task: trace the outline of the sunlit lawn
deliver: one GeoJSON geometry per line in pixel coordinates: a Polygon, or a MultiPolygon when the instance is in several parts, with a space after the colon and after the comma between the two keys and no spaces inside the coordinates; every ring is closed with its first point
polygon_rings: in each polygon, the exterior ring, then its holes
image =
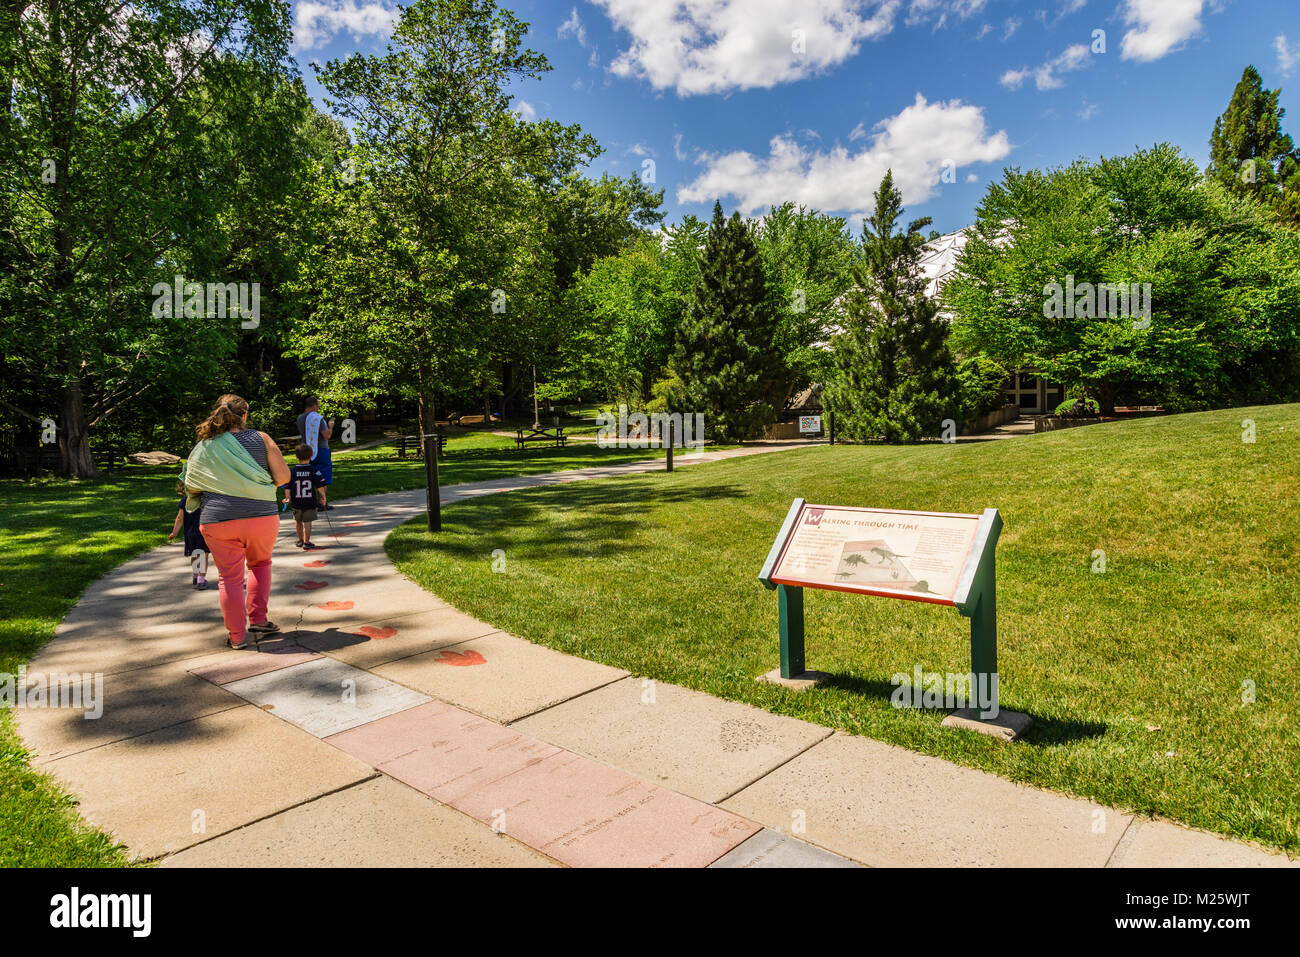
{"type": "Polygon", "coordinates": [[[1300,492],[1300,406],[1287,405],[1123,422],[995,442],[907,447],[818,447],[651,474],[511,493],[452,506],[443,513],[447,532],[435,539],[409,523],[387,541],[402,570],[464,611],[532,641],[649,676],[939,756],[1014,779],[1300,852],[1300,529],[1293,515],[1300,492]],[[1001,706],[1031,713],[1038,722],[1026,741],[1011,745],[939,725],[944,712],[897,710],[890,705],[891,675],[913,671],[964,672],[969,666],[968,623],[951,609],[821,591],[806,592],[808,666],[835,675],[830,685],[800,694],[753,681],[778,663],[776,599],[755,577],[793,497],[824,503],[972,512],[997,506],[1006,521],[997,556],[1001,706]],[[1257,441],[1242,442],[1242,420],[1256,422],[1257,441]],[[505,550],[506,574],[494,574],[490,555],[505,550]]]}

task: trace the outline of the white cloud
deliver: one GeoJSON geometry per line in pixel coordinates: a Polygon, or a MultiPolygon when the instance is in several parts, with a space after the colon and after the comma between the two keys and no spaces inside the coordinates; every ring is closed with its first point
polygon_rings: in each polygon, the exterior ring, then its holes
{"type": "Polygon", "coordinates": [[[934,29],[938,30],[946,25],[950,13],[964,20],[982,11],[988,0],[911,0],[905,22],[909,27],[928,22],[937,16],[934,29]]]}
{"type": "Polygon", "coordinates": [[[993,25],[986,23],[984,23],[977,32],[975,36],[975,40],[981,40],[993,30],[993,25]]]}
{"type": "Polygon", "coordinates": [[[1300,61],[1300,49],[1290,49],[1285,35],[1278,35],[1275,39],[1274,45],[1278,60],[1278,69],[1284,77],[1289,76],[1294,68],[1300,61]]]}
{"type": "Polygon", "coordinates": [[[877,38],[891,31],[901,0],[653,0],[591,0],[604,9],[614,26],[631,35],[631,43],[610,65],[615,75],[645,79],[656,89],[674,88],[680,96],[721,93],[754,88],[767,88],[819,74],[856,54],[862,41],[877,38]]]}
{"type": "Polygon", "coordinates": [[[961,166],[997,161],[1007,156],[1012,148],[1005,131],[989,133],[982,108],[956,100],[928,103],[919,92],[913,104],[874,126],[870,146],[853,153],[839,145],[825,152],[806,149],[787,134],[772,138],[766,158],[745,151],[703,155],[704,173],[678,191],[678,202],[703,202],[733,196],[744,215],[788,200],[829,211],[851,211],[860,215],[870,204],[870,198],[887,169],[891,169],[906,204],[922,203],[936,194],[946,164],[961,166]]]}
{"type": "Polygon", "coordinates": [[[398,14],[396,5],[389,0],[370,0],[366,3],[355,0],[304,0],[295,7],[294,29],[294,44],[297,49],[308,50],[324,46],[340,32],[348,32],[359,42],[363,37],[388,38],[398,14]]]}
{"type": "Polygon", "coordinates": [[[582,47],[587,47],[587,38],[585,28],[580,19],[575,5],[571,11],[569,18],[560,25],[556,34],[561,38],[573,36],[582,47]]]}
{"type": "Polygon", "coordinates": [[[529,102],[520,99],[514,106],[514,111],[525,121],[531,122],[537,117],[537,111],[529,102]]]}
{"type": "Polygon", "coordinates": [[[1028,77],[1033,77],[1038,91],[1061,88],[1064,84],[1058,74],[1080,70],[1091,63],[1091,51],[1087,44],[1073,44],[1055,58],[1047,61],[1038,67],[1006,71],[1000,78],[1000,83],[1009,89],[1018,89],[1028,77]]]}
{"type": "Polygon", "coordinates": [[[1004,22],[1004,26],[1003,41],[1009,40],[1018,30],[1022,23],[1019,18],[1011,17],[1004,22]]]}
{"type": "Polygon", "coordinates": [[[1122,38],[1121,53],[1123,59],[1147,62],[1159,59],[1178,48],[1202,30],[1200,19],[1205,0],[1124,0],[1124,22],[1130,27],[1122,38]]]}
{"type": "Polygon", "coordinates": [[[1081,107],[1077,114],[1078,118],[1083,121],[1087,121],[1097,114],[1099,110],[1098,104],[1088,102],[1085,98],[1081,107]]]}

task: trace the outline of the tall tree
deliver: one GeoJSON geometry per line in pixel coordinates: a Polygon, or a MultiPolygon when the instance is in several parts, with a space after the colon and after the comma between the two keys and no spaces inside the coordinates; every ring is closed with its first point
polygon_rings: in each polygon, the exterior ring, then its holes
{"type": "MultiPolygon", "coordinates": [[[[1285,240],[1293,231],[1275,222],[1266,205],[1202,177],[1195,163],[1172,145],[1159,144],[1147,150],[1046,171],[1008,170],[983,198],[953,276],[943,288],[943,303],[953,313],[952,344],[964,354],[984,353],[1009,368],[1024,364],[1098,401],[1107,410],[1118,401],[1157,402],[1180,409],[1216,406],[1259,394],[1257,387],[1294,369],[1300,319],[1290,266],[1296,245],[1285,240]]],[[[1272,391],[1274,402],[1289,393],[1272,391]]]]}
{"type": "Polygon", "coordinates": [[[879,440],[894,443],[940,436],[943,419],[956,413],[958,399],[955,366],[947,344],[946,321],[938,315],[938,304],[925,296],[926,278],[919,267],[929,217],[913,221],[905,231],[894,231],[902,211],[901,192],[894,186],[892,170],[887,172],[875,194],[873,215],[864,223],[861,261],[854,273],[854,283],[844,301],[843,331],[832,341],[835,373],[825,393],[842,434],[860,441],[879,440]]]}
{"type": "Polygon", "coordinates": [[[202,282],[220,282],[231,263],[227,212],[244,173],[260,167],[247,181],[266,183],[279,143],[259,133],[302,105],[276,93],[293,69],[288,61],[289,11],[283,0],[146,0],[129,4],[38,0],[0,5],[0,307],[0,349],[6,370],[0,400],[29,420],[55,413],[64,472],[77,477],[97,474],[89,446],[91,429],[146,402],[155,408],[213,372],[241,335],[239,319],[206,323],[201,316],[159,316],[153,308],[152,286],[179,273],[202,282]]]}
{"type": "Polygon", "coordinates": [[[753,232],[763,260],[770,307],[777,318],[776,351],[784,363],[783,380],[776,392],[786,399],[813,382],[824,381],[827,354],[824,348],[833,323],[835,302],[848,290],[856,250],[845,220],[790,203],[770,208],[768,215],[753,223],[753,232]]]}
{"type": "Polygon", "coordinates": [[[1216,119],[1210,141],[1210,160],[1207,173],[1238,194],[1248,194],[1274,207],[1282,218],[1294,224],[1300,224],[1300,156],[1290,135],[1283,133],[1281,123],[1286,111],[1279,105],[1280,89],[1268,90],[1263,87],[1261,76],[1252,65],[1248,65],[1237,84],[1225,112],[1216,119]]]}
{"type": "Polygon", "coordinates": [[[529,340],[540,340],[551,318],[555,265],[545,226],[549,212],[541,186],[567,174],[592,155],[596,144],[578,128],[549,121],[525,122],[512,112],[510,87],[548,72],[546,57],[522,45],[527,25],[489,0],[417,0],[402,10],[385,56],[353,55],[317,69],[330,106],[353,126],[352,174],[321,185],[328,226],[313,262],[312,285],[320,295],[316,313],[296,331],[294,349],[315,381],[333,398],[361,399],[392,392],[418,400],[421,432],[433,433],[437,396],[481,388],[495,344],[510,336],[526,351],[529,340]]]}
{"type": "Polygon", "coordinates": [[[725,219],[719,202],[715,204],[712,221],[700,262],[700,275],[680,327],[671,367],[682,383],[692,407],[685,411],[704,412],[707,432],[720,439],[731,441],[755,437],[773,418],[772,402],[780,400],[782,362],[775,343],[776,322],[770,307],[761,257],[748,226],[737,213],[725,219]]]}

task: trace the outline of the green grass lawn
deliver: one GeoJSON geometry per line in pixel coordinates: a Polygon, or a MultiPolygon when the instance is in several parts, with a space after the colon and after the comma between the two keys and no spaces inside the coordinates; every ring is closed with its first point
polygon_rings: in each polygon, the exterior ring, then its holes
{"type": "Polygon", "coordinates": [[[1015,779],[1300,853],[1300,530],[1293,514],[1300,494],[1300,405],[1284,405],[1114,423],[995,442],[904,447],[818,447],[659,473],[504,494],[446,509],[444,535],[433,540],[415,524],[404,525],[387,542],[401,570],[465,611],[537,643],[656,678],[910,748],[1015,779]],[[755,579],[792,497],[823,503],[966,512],[998,507],[1006,523],[997,554],[1001,707],[1030,712],[1037,724],[1025,741],[1011,745],[939,725],[944,712],[894,709],[889,699],[895,672],[965,672],[969,666],[969,625],[953,609],[822,591],[806,591],[808,667],[832,673],[829,685],[800,694],[753,681],[778,663],[776,598],[755,579]],[[505,549],[507,573],[493,574],[491,552],[505,549]],[[1242,443],[1244,418],[1257,423],[1257,442],[1242,443]],[[1105,551],[1106,572],[1093,572],[1097,548],[1105,551]]]}
{"type": "MultiPolygon", "coordinates": [[[[96,482],[70,482],[58,479],[0,482],[0,672],[13,673],[53,636],[58,623],[89,584],[122,562],[164,541],[176,513],[175,468],[130,467],[96,482]]],[[[0,866],[114,866],[127,860],[105,835],[84,826],[75,812],[75,802],[46,776],[32,770],[7,709],[0,709],[0,866]]],[[[590,445],[559,449],[530,448],[520,454],[510,439],[472,432],[450,438],[440,474],[443,485],[649,459],[661,454],[651,450],[600,450],[590,445]]],[[[424,486],[424,464],[418,459],[399,460],[391,446],[336,455],[332,499],[424,486]]]]}

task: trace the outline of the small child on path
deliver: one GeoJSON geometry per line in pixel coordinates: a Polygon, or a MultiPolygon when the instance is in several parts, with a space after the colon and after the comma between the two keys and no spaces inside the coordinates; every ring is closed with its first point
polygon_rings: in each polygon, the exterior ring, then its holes
{"type": "Polygon", "coordinates": [[[191,559],[192,575],[192,586],[198,590],[206,590],[208,586],[206,578],[209,549],[199,528],[200,522],[201,510],[197,509],[193,512],[187,513],[184,508],[187,495],[183,482],[178,482],[179,508],[168,541],[170,542],[184,529],[184,537],[185,555],[191,559]]]}
{"type": "Polygon", "coordinates": [[[297,546],[309,550],[318,547],[310,540],[311,526],[317,516],[317,506],[324,506],[324,477],[318,468],[311,463],[313,452],[311,446],[304,442],[298,445],[295,450],[299,463],[291,467],[289,483],[286,487],[286,499],[293,511],[297,534],[297,546]]]}

